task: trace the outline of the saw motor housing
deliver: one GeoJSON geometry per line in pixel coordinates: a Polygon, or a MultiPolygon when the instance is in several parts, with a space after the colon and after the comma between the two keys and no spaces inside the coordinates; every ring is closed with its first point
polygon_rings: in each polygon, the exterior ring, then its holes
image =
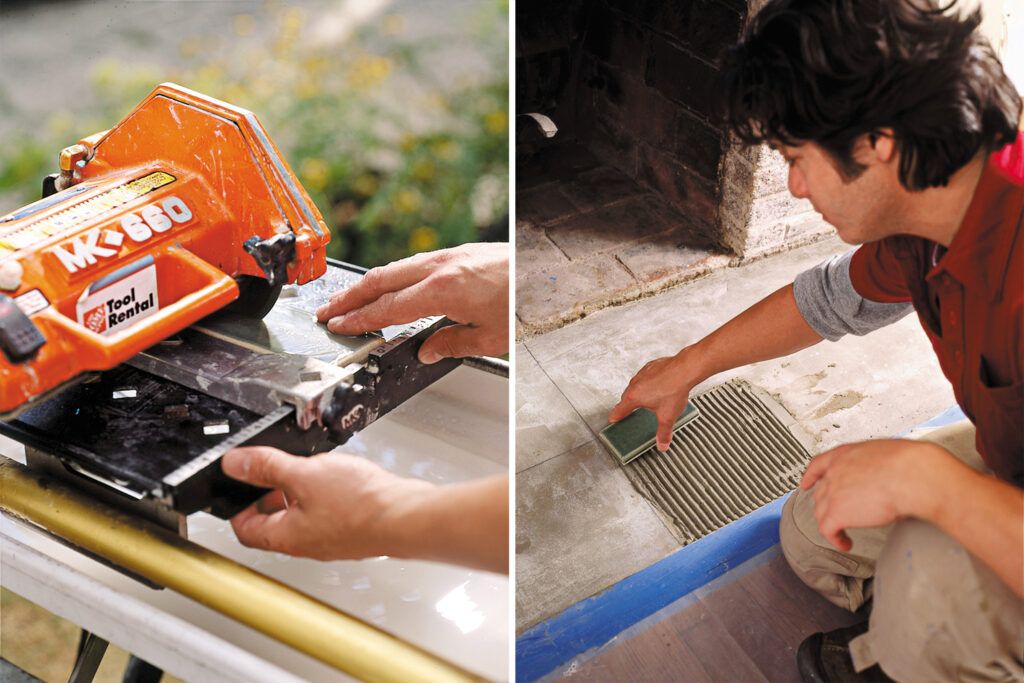
{"type": "Polygon", "coordinates": [[[162,84],[112,129],[81,140],[61,153],[61,172],[46,179],[43,199],[0,219],[0,415],[11,415],[88,372],[110,369],[237,299],[260,314],[268,310],[283,283],[306,283],[324,274],[329,231],[324,220],[253,113],[172,84],[162,84]]]}

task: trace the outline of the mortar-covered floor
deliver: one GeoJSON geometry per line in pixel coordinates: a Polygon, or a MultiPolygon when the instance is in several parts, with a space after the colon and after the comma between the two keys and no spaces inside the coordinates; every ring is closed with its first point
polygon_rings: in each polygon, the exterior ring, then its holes
{"type": "MultiPolygon", "coordinates": [[[[666,556],[681,546],[668,521],[636,491],[595,437],[631,376],[650,359],[671,354],[697,340],[812,265],[850,248],[835,238],[739,267],[718,269],[710,275],[656,295],[595,313],[577,322],[517,344],[516,632],[521,632],[666,556]]],[[[787,358],[759,363],[711,378],[696,391],[735,377],[767,390],[793,415],[820,451],[847,442],[901,433],[949,408],[955,400],[916,317],[911,314],[896,324],[864,337],[847,337],[835,343],[824,342],[787,358]]]]}

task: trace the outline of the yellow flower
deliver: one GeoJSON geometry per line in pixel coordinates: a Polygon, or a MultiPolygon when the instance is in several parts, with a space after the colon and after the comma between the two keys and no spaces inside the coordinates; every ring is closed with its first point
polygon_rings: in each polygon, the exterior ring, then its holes
{"type": "Polygon", "coordinates": [[[393,64],[389,58],[370,55],[361,55],[354,58],[347,68],[347,77],[350,84],[357,89],[370,89],[388,78],[392,70],[393,64]]]}
{"type": "Polygon", "coordinates": [[[301,64],[302,69],[307,73],[311,75],[320,75],[328,71],[331,66],[331,61],[322,55],[309,55],[302,59],[301,64]]]}
{"type": "Polygon", "coordinates": [[[239,14],[234,17],[233,26],[235,34],[239,36],[247,36],[253,33],[255,26],[255,18],[250,14],[239,14]]]}
{"type": "Polygon", "coordinates": [[[435,166],[430,160],[422,159],[414,163],[411,169],[411,173],[414,178],[421,181],[427,181],[434,177],[435,173],[435,166]]]}
{"type": "Polygon", "coordinates": [[[297,32],[301,29],[305,19],[305,11],[300,7],[289,7],[282,14],[282,29],[289,32],[297,32]]]}
{"type": "Polygon", "coordinates": [[[301,77],[298,81],[295,88],[295,95],[300,99],[310,99],[318,94],[318,89],[316,81],[314,79],[307,77],[301,77]]]}
{"type": "Polygon", "coordinates": [[[402,213],[412,213],[418,210],[422,204],[422,198],[419,192],[413,189],[402,189],[396,192],[394,200],[394,205],[397,210],[402,213]]]}
{"type": "Polygon", "coordinates": [[[364,197],[368,197],[374,194],[377,190],[379,186],[377,178],[372,174],[368,173],[364,173],[355,179],[352,186],[353,190],[364,197]]]}
{"type": "Polygon", "coordinates": [[[274,41],[270,50],[273,56],[277,60],[283,60],[289,58],[294,44],[294,40],[287,37],[281,37],[274,41]]]}
{"type": "Polygon", "coordinates": [[[321,190],[326,186],[329,179],[330,169],[327,163],[323,159],[317,158],[307,158],[302,161],[300,165],[300,170],[304,183],[311,188],[315,190],[321,190]]]}
{"type": "Polygon", "coordinates": [[[197,80],[203,83],[212,85],[221,80],[225,75],[224,69],[219,65],[213,63],[209,63],[204,65],[197,70],[195,75],[197,80]]]}
{"type": "Polygon", "coordinates": [[[487,113],[484,118],[485,128],[493,134],[498,135],[508,132],[508,116],[506,112],[499,110],[487,113]]]}
{"type": "Polygon", "coordinates": [[[238,106],[245,106],[247,98],[247,90],[237,83],[231,83],[223,90],[223,100],[229,103],[238,106]]]}
{"type": "Polygon", "coordinates": [[[408,241],[408,248],[411,253],[415,253],[429,251],[436,249],[439,243],[438,234],[433,228],[426,226],[422,226],[413,230],[410,234],[408,241]]]}
{"type": "Polygon", "coordinates": [[[409,133],[405,133],[400,137],[399,146],[402,151],[407,152],[413,149],[417,142],[417,137],[414,135],[409,133]]]}
{"type": "Polygon", "coordinates": [[[431,151],[437,158],[448,161],[454,159],[457,155],[459,151],[459,147],[454,141],[448,140],[442,140],[434,143],[431,147],[431,151]]]}
{"type": "Polygon", "coordinates": [[[383,33],[387,35],[398,35],[404,32],[405,26],[405,16],[391,14],[384,17],[382,21],[383,33]]]}

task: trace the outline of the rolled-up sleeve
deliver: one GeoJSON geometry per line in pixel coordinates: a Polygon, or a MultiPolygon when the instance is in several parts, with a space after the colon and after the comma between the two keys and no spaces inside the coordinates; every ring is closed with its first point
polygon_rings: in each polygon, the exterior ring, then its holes
{"type": "Polygon", "coordinates": [[[881,303],[864,298],[854,287],[849,273],[853,251],[834,257],[798,275],[794,282],[794,293],[797,306],[803,318],[820,336],[834,342],[847,334],[863,335],[898,321],[914,309],[910,303],[881,303]]]}

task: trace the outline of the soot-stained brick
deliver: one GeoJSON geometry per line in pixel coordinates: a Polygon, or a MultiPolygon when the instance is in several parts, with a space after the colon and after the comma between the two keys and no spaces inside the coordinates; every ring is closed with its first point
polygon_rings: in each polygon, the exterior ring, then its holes
{"type": "Polygon", "coordinates": [[[690,108],[707,118],[714,114],[713,101],[718,71],[681,48],[660,37],[656,37],[652,39],[645,77],[646,84],[657,89],[668,98],[690,108]]]}
{"type": "Polygon", "coordinates": [[[718,197],[715,185],[694,173],[669,155],[645,145],[640,148],[639,180],[658,192],[677,210],[684,213],[689,219],[702,223],[711,229],[716,223],[718,197]]]}

